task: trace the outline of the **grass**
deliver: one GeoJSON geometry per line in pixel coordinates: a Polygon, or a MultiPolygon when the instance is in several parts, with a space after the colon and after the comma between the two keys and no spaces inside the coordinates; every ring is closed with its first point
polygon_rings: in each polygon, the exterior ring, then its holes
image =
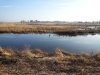
{"type": "Polygon", "coordinates": [[[38,49],[32,49],[28,48],[24,50],[20,51],[22,52],[17,52],[11,49],[5,48],[0,48],[0,75],[95,75],[95,74],[99,75],[100,73],[100,53],[94,55],[88,54],[80,54],[80,55],[67,52],[66,52],[61,49],[56,49],[53,54],[44,52],[42,50],[38,49]]]}
{"type": "Polygon", "coordinates": [[[60,29],[63,30],[65,28],[63,26],[59,26],[49,25],[30,25],[18,24],[19,25],[11,24],[13,25],[7,24],[1,24],[0,27],[0,32],[6,32],[10,33],[8,32],[17,33],[26,33],[30,32],[28,33],[33,32],[44,32],[57,31],[60,29]]]}
{"type": "Polygon", "coordinates": [[[73,35],[82,34],[93,33],[91,34],[95,33],[99,33],[100,32],[100,28],[99,27],[95,29],[88,28],[88,26],[78,25],[59,25],[55,24],[43,25],[31,25],[27,24],[15,23],[1,23],[0,26],[0,33],[55,33],[61,35],[72,34],[73,35]]]}

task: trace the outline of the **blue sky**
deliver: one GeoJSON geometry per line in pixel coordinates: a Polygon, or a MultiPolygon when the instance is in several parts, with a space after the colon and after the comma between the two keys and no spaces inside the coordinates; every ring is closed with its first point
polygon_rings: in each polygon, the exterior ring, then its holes
{"type": "Polygon", "coordinates": [[[99,21],[100,19],[100,9],[99,11],[100,4],[100,0],[0,0],[0,21],[13,21],[28,20],[32,19],[34,20],[38,19],[36,20],[41,20],[46,21],[44,20],[53,21],[99,21]]]}

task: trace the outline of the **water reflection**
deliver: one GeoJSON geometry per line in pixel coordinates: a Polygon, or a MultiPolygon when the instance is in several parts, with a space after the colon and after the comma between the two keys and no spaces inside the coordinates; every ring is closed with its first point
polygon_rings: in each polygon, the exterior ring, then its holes
{"type": "Polygon", "coordinates": [[[69,36],[61,36],[57,34],[53,34],[47,33],[49,34],[0,34],[0,46],[5,47],[19,48],[19,49],[24,47],[25,46],[31,46],[33,48],[39,48],[45,51],[50,52],[54,50],[56,48],[61,48],[67,51],[78,53],[83,52],[100,52],[100,36],[99,34],[93,35],[85,35],[69,36]]]}

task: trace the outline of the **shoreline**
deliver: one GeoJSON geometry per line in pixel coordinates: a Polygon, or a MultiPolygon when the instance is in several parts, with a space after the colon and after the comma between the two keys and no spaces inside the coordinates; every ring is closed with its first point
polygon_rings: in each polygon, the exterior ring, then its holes
{"type": "Polygon", "coordinates": [[[99,75],[100,73],[100,53],[98,53],[94,55],[85,53],[86,54],[75,54],[67,52],[65,52],[61,49],[54,49],[56,50],[52,53],[48,53],[41,51],[43,50],[37,49],[31,49],[27,48],[24,50],[20,52],[17,52],[11,49],[5,48],[0,48],[0,75],[34,75],[32,74],[37,75],[70,75],[68,74],[73,75],[73,74],[78,75],[95,75],[95,74],[99,75]]]}

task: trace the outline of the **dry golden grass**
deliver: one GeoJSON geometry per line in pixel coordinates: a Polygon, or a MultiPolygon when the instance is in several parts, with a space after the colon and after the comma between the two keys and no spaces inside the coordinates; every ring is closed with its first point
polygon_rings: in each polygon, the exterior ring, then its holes
{"type": "Polygon", "coordinates": [[[8,48],[4,48],[6,49],[0,47],[0,56],[2,56],[8,58],[13,57],[11,56],[15,55],[15,53],[12,49],[8,48]]]}
{"type": "Polygon", "coordinates": [[[42,25],[44,24],[39,25],[38,23],[38,25],[32,24],[31,25],[26,23],[27,24],[15,23],[2,23],[4,24],[0,24],[0,33],[54,33],[58,35],[71,35],[69,36],[83,35],[91,34],[100,33],[100,28],[99,27],[95,29],[88,28],[87,26],[81,25],[63,25],[57,24],[59,25],[55,24],[48,24],[42,25]]]}
{"type": "Polygon", "coordinates": [[[30,33],[35,32],[45,33],[48,32],[67,32],[65,33],[70,32],[71,33],[72,32],[81,31],[81,32],[84,30],[79,30],[80,28],[80,26],[76,26],[64,25],[35,25],[21,24],[16,24],[10,23],[12,24],[3,23],[5,24],[0,24],[0,32],[3,33],[28,33],[32,32],[30,33]]]}
{"type": "Polygon", "coordinates": [[[68,74],[73,75],[73,74],[77,75],[81,75],[83,74],[88,75],[89,72],[90,74],[91,75],[100,74],[100,60],[97,59],[100,59],[100,55],[99,53],[91,56],[91,54],[79,54],[81,55],[74,54],[67,52],[63,52],[63,50],[57,48],[54,53],[50,55],[48,52],[48,54],[39,49],[32,49],[28,48],[20,52],[11,51],[11,49],[1,48],[0,49],[0,73],[1,75],[5,74],[12,75],[42,75],[40,74],[45,75],[43,74],[48,75],[70,75],[68,74]],[[10,55],[10,56],[8,59],[7,57],[10,55]]]}

